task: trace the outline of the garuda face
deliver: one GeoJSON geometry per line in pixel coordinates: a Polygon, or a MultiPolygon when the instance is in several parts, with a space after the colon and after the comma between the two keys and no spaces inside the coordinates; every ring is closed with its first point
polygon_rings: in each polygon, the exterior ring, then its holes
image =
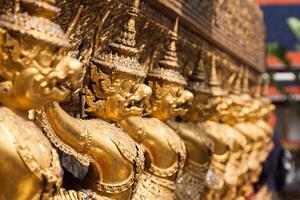
{"type": "Polygon", "coordinates": [[[152,95],[152,91],[150,87],[140,83],[142,78],[135,78],[131,75],[119,72],[109,73],[105,73],[100,70],[97,66],[92,64],[91,67],[91,84],[85,87],[86,95],[86,100],[88,107],[85,111],[93,113],[96,116],[100,118],[118,122],[129,117],[134,116],[140,116],[147,110],[149,103],[150,96],[152,95]]]}
{"type": "Polygon", "coordinates": [[[207,120],[209,119],[218,121],[223,116],[227,115],[228,109],[228,108],[231,104],[232,103],[228,98],[220,96],[213,96],[208,94],[202,93],[196,93],[193,104],[190,109],[189,112],[192,121],[198,121],[207,120]]]}
{"type": "Polygon", "coordinates": [[[70,87],[77,87],[79,80],[79,76],[81,72],[81,64],[77,61],[69,57],[61,56],[59,52],[59,48],[25,35],[19,35],[18,33],[10,32],[0,29],[0,74],[1,78],[0,87],[0,95],[1,103],[8,106],[23,110],[28,110],[45,104],[49,102],[57,101],[59,102],[65,99],[70,94],[70,87]]]}
{"type": "Polygon", "coordinates": [[[163,121],[177,116],[184,116],[187,112],[189,107],[192,103],[193,98],[193,94],[187,90],[184,90],[183,86],[181,86],[176,84],[166,83],[160,84],[156,82],[149,81],[149,85],[153,87],[154,93],[151,100],[152,106],[152,116],[159,119],[163,121]]]}
{"type": "Polygon", "coordinates": [[[229,106],[226,115],[222,115],[222,121],[232,125],[237,123],[240,122],[244,121],[247,116],[249,116],[249,114],[251,110],[249,106],[245,106],[245,102],[237,95],[229,95],[228,98],[228,100],[232,102],[229,106]]]}

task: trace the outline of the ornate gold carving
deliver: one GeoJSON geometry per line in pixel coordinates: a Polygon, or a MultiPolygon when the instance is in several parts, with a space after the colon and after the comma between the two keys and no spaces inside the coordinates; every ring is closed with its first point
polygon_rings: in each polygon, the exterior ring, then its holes
{"type": "MultiPolygon", "coordinates": [[[[69,57],[64,57],[60,54],[59,49],[70,45],[63,32],[59,26],[48,19],[43,17],[43,13],[49,12],[50,20],[53,14],[51,9],[57,8],[47,3],[40,3],[46,7],[40,7],[41,11],[36,13],[32,11],[37,16],[32,16],[26,13],[19,13],[4,15],[0,16],[1,40],[1,64],[2,66],[1,71],[2,75],[7,81],[1,83],[1,94],[2,102],[11,106],[21,109],[28,109],[53,101],[63,101],[71,91],[63,85],[64,80],[68,79],[73,87],[77,81],[75,77],[80,69],[80,63],[69,57]],[[36,45],[28,46],[29,43],[36,45]]],[[[33,11],[37,5],[30,1],[21,1],[27,9],[29,6],[33,11]]]]}
{"type": "MultiPolygon", "coordinates": [[[[22,173],[22,168],[24,167],[25,169],[30,171],[29,177],[26,178],[30,183],[30,180],[36,184],[41,184],[37,187],[36,194],[31,194],[33,195],[45,198],[50,197],[56,191],[54,190],[61,186],[62,178],[62,170],[60,167],[59,159],[57,154],[55,150],[51,146],[49,142],[43,136],[41,132],[31,121],[24,119],[18,115],[8,108],[2,107],[0,110],[0,114],[1,122],[0,127],[2,131],[3,137],[8,134],[11,136],[7,138],[6,143],[1,143],[7,147],[11,146],[11,151],[15,151],[25,166],[16,166],[12,165],[13,169],[20,171],[15,173],[22,173]],[[38,189],[42,185],[45,180],[47,189],[43,190],[38,189]],[[47,158],[46,160],[42,159],[38,154],[42,152],[47,158]],[[36,145],[37,143],[41,148],[38,147],[32,148],[32,145],[36,145]],[[37,181],[31,180],[33,176],[37,181]],[[39,152],[34,149],[37,148],[39,152]],[[39,195],[38,192],[42,192],[39,195]]],[[[0,173],[1,175],[1,180],[5,180],[8,176],[4,174],[6,170],[2,168],[0,173]]],[[[7,194],[2,192],[3,197],[10,197],[14,199],[19,197],[14,194],[7,194]]],[[[24,175],[19,177],[19,180],[26,180],[24,175]]],[[[9,166],[12,162],[2,161],[7,162],[5,165],[9,166]]],[[[16,179],[14,184],[19,184],[16,179]]],[[[5,191],[5,186],[0,187],[5,191]]],[[[17,159],[13,162],[17,163],[19,161],[17,159]]],[[[9,158],[12,155],[8,155],[9,158]]],[[[31,186],[28,183],[27,186],[31,186]]],[[[12,172],[6,172],[9,173],[14,173],[12,172]]]]}
{"type": "Polygon", "coordinates": [[[111,51],[107,53],[102,53],[94,57],[91,61],[96,65],[101,66],[102,70],[106,71],[105,68],[109,68],[109,70],[113,72],[116,71],[128,74],[134,76],[143,77],[143,78],[147,75],[141,68],[141,66],[137,59],[138,50],[136,47],[136,28],[135,21],[138,14],[139,5],[139,1],[135,1],[133,5],[130,9],[128,15],[129,13],[130,18],[124,26],[121,32],[116,37],[114,42],[110,43],[109,46],[111,51]]]}
{"type": "Polygon", "coordinates": [[[132,199],[134,200],[147,199],[157,199],[161,198],[163,199],[170,200],[174,199],[174,194],[175,186],[174,182],[161,178],[154,176],[151,174],[147,173],[143,173],[141,180],[141,182],[138,188],[136,193],[132,199]]]}
{"type": "Polygon", "coordinates": [[[171,0],[164,1],[156,0],[150,4],[155,6],[159,9],[161,5],[163,5],[173,12],[182,13],[180,17],[187,20],[186,27],[193,27],[192,31],[196,34],[200,34],[205,35],[205,38],[211,38],[217,47],[218,43],[222,43],[221,48],[225,51],[234,51],[236,55],[244,59],[245,59],[246,55],[252,55],[252,58],[248,57],[248,62],[259,66],[259,70],[264,71],[264,57],[262,53],[265,47],[264,43],[265,33],[262,10],[261,11],[257,2],[253,1],[246,1],[242,0],[233,2],[221,0],[213,1],[206,1],[208,0],[199,1],[195,0],[187,3],[182,0],[171,1],[171,0]],[[253,32],[253,30],[258,30],[257,32],[253,32]],[[194,24],[198,24],[195,28],[194,24]],[[208,31],[207,27],[210,27],[208,31]]]}
{"type": "Polygon", "coordinates": [[[188,104],[192,98],[192,94],[184,89],[186,82],[180,72],[176,49],[176,45],[178,25],[178,18],[175,22],[173,30],[170,34],[170,40],[166,49],[163,53],[157,64],[150,70],[146,80],[153,90],[153,94],[151,98],[151,110],[150,117],[138,118],[131,117],[121,122],[121,126],[134,138],[144,146],[146,150],[146,163],[149,163],[144,172],[144,181],[138,186],[136,195],[132,199],[151,199],[160,197],[166,199],[174,199],[174,192],[176,179],[180,175],[184,165],[186,157],[186,149],[183,142],[172,129],[167,126],[163,121],[186,113],[187,109],[184,105],[188,104]],[[138,131],[143,129],[143,138],[135,136],[138,131]],[[169,159],[165,160],[166,156],[169,159]]]}
{"type": "MultiPolygon", "coordinates": [[[[136,115],[141,115],[146,108],[147,100],[151,95],[151,88],[139,83],[143,77],[144,78],[146,74],[142,67],[137,59],[137,55],[138,51],[136,47],[135,36],[136,38],[135,22],[138,12],[138,7],[131,7],[129,13],[130,18],[124,26],[122,30],[113,41],[109,45],[109,52],[101,52],[100,54],[96,54],[91,60],[92,64],[90,70],[91,82],[92,80],[91,88],[85,87],[88,107],[86,111],[91,112],[96,116],[115,121],[120,121],[129,116],[136,115]],[[131,76],[136,77],[136,80],[132,80],[131,76]]],[[[137,6],[140,4],[136,1],[133,6],[137,6]]]]}
{"type": "Polygon", "coordinates": [[[81,66],[79,62],[70,57],[62,55],[61,48],[69,47],[70,45],[66,36],[60,27],[52,21],[59,9],[54,6],[55,1],[43,1],[21,0],[15,2],[15,8],[13,13],[9,13],[0,16],[0,72],[1,80],[0,84],[1,108],[0,121],[2,154],[3,154],[1,163],[5,163],[0,170],[0,176],[1,182],[6,182],[1,187],[1,198],[8,199],[52,199],[55,191],[60,188],[62,181],[62,171],[57,153],[52,147],[48,140],[43,136],[42,132],[27,116],[29,110],[53,101],[63,101],[70,94],[70,90],[78,84],[77,78],[81,72],[81,66]],[[7,176],[8,172],[14,174],[15,178],[11,179],[11,176],[7,176]],[[22,191],[18,191],[21,186],[22,191]]]}
{"type": "MultiPolygon", "coordinates": [[[[70,146],[64,143],[60,138],[56,136],[55,132],[49,121],[47,114],[43,111],[45,110],[39,110],[36,112],[40,113],[40,116],[36,115],[41,119],[36,119],[42,124],[40,124],[44,131],[47,137],[52,143],[54,146],[63,152],[68,155],[74,156],[81,164],[85,166],[89,166],[89,165],[92,160],[90,156],[89,155],[78,152],[78,151],[70,146]]],[[[87,127],[82,127],[86,130],[87,130],[87,127]]],[[[83,123],[81,120],[79,121],[82,123],[83,123]]],[[[46,106],[50,106],[52,105],[48,105],[46,106]]],[[[86,131],[83,132],[86,133],[86,131]]]]}
{"type": "Polygon", "coordinates": [[[182,85],[186,85],[187,84],[185,79],[180,73],[180,67],[178,64],[178,60],[176,48],[177,35],[178,29],[179,17],[177,17],[174,25],[173,30],[170,34],[171,34],[170,41],[167,47],[166,48],[164,53],[158,63],[159,67],[154,67],[149,71],[148,76],[149,79],[155,79],[167,81],[173,83],[182,85]]]}
{"type": "Polygon", "coordinates": [[[108,121],[119,122],[133,115],[141,115],[144,111],[144,104],[151,94],[151,89],[143,84],[140,84],[140,80],[131,80],[131,77],[134,73],[138,78],[143,78],[139,70],[133,67],[141,67],[136,58],[137,50],[135,46],[135,22],[139,1],[134,1],[132,6],[129,11],[129,19],[121,32],[117,36],[114,41],[110,43],[111,57],[103,51],[99,54],[94,54],[88,73],[89,80],[91,84],[85,83],[84,87],[88,113],[103,119],[77,119],[73,118],[63,111],[57,103],[44,107],[48,120],[48,126],[51,126],[53,135],[59,143],[53,143],[59,147],[68,147],[60,150],[68,150],[65,153],[73,155],[77,159],[81,159],[82,164],[90,165],[90,171],[84,179],[85,187],[96,193],[95,198],[105,199],[110,198],[129,199],[134,193],[143,171],[144,163],[144,155],[143,150],[140,146],[133,142],[130,137],[114,124],[108,121]],[[132,66],[132,62],[125,62],[129,59],[137,64],[132,66]],[[122,168],[122,173],[119,173],[120,167],[122,168]],[[104,63],[101,56],[106,59],[104,63]]]}
{"type": "Polygon", "coordinates": [[[75,200],[85,200],[88,196],[87,194],[83,192],[79,192],[72,190],[66,190],[62,188],[55,194],[55,195],[53,199],[56,200],[62,200],[66,199],[75,200]]]}
{"type": "Polygon", "coordinates": [[[57,5],[54,0],[0,0],[0,25],[0,116],[0,144],[2,151],[0,157],[4,161],[0,168],[0,180],[8,184],[1,186],[5,199],[132,199],[246,199],[253,190],[252,185],[258,178],[261,171],[261,164],[266,158],[272,146],[272,129],[265,120],[274,107],[266,96],[257,90],[252,96],[250,89],[263,69],[264,39],[263,17],[255,1],[194,0],[187,2],[183,0],[155,0],[151,1],[125,0],[100,1],[96,0],[57,0],[57,5]],[[40,129],[27,119],[35,118],[38,125],[43,128],[44,133],[57,149],[75,158],[80,163],[76,167],[70,162],[63,166],[69,171],[82,167],[88,170],[77,180],[70,184],[87,190],[66,190],[60,187],[62,179],[61,170],[57,154],[40,129]],[[7,180],[7,173],[14,173],[18,179],[7,180]],[[17,190],[24,181],[26,190],[17,190]],[[81,74],[81,64],[72,57],[81,61],[84,70],[81,74]]]}
{"type": "Polygon", "coordinates": [[[182,176],[179,177],[176,184],[176,197],[179,199],[200,199],[203,192],[204,192],[204,188],[206,179],[206,175],[209,167],[210,162],[206,162],[206,163],[202,165],[195,162],[191,160],[188,160],[184,169],[182,176]]]}

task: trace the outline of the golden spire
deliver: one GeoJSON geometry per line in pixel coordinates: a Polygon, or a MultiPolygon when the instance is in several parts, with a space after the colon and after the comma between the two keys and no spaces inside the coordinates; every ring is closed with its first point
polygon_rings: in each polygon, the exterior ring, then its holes
{"type": "Polygon", "coordinates": [[[256,84],[254,93],[254,97],[259,98],[261,97],[261,93],[262,83],[262,77],[259,77],[259,78],[256,84]]]}
{"type": "Polygon", "coordinates": [[[140,0],[134,0],[133,2],[133,6],[132,6],[135,10],[136,8],[136,11],[137,13],[140,6],[140,0]]]}
{"type": "MultiPolygon", "coordinates": [[[[226,78],[225,87],[225,91],[228,92],[232,90],[233,86],[233,84],[237,76],[237,73],[232,73],[232,75],[231,73],[227,79],[226,78]]],[[[227,66],[232,69],[235,68],[233,63],[226,61],[227,66]]]]}
{"type": "Polygon", "coordinates": [[[178,33],[179,17],[177,17],[174,24],[173,29],[174,30],[170,32],[170,41],[162,55],[160,60],[158,62],[158,66],[156,66],[151,69],[150,70],[148,75],[149,79],[153,79],[152,78],[170,82],[182,85],[186,85],[187,83],[185,79],[182,75],[181,73],[181,69],[178,63],[178,59],[176,47],[176,42],[178,38],[178,33]]]}
{"type": "Polygon", "coordinates": [[[247,94],[249,94],[249,69],[245,67],[244,72],[243,80],[242,93],[247,94]]]}
{"type": "Polygon", "coordinates": [[[192,75],[190,79],[193,80],[194,80],[200,83],[205,82],[206,78],[206,75],[204,61],[203,50],[202,50],[199,61],[198,61],[197,65],[193,71],[192,75]]]}
{"type": "Polygon", "coordinates": [[[207,84],[210,86],[220,86],[220,81],[219,81],[216,69],[216,57],[215,52],[211,52],[210,57],[211,55],[211,66],[209,75],[207,79],[207,84]]]}
{"type": "Polygon", "coordinates": [[[205,57],[203,56],[205,55],[204,52],[205,51],[204,47],[202,47],[199,60],[196,67],[194,69],[192,74],[189,79],[188,86],[189,89],[193,92],[203,92],[207,93],[209,92],[209,88],[207,84],[206,83],[206,73],[204,61],[205,57]]]}
{"type": "Polygon", "coordinates": [[[134,1],[132,6],[128,12],[128,14],[130,17],[126,24],[123,26],[123,30],[117,36],[113,42],[109,44],[110,48],[121,56],[129,57],[133,58],[137,55],[138,51],[136,47],[136,19],[139,12],[139,8],[140,0],[134,0],[134,1]]]}
{"type": "Polygon", "coordinates": [[[14,0],[14,12],[17,13],[20,11],[20,0],[14,0]]]}
{"type": "Polygon", "coordinates": [[[117,35],[114,41],[109,44],[110,52],[102,52],[91,59],[92,62],[101,68],[107,68],[111,70],[111,71],[115,71],[125,73],[133,76],[140,77],[145,77],[146,74],[139,62],[137,58],[138,50],[136,47],[136,19],[138,15],[139,11],[140,0],[134,0],[132,5],[129,11],[128,10],[129,19],[123,27],[122,31],[117,35]]]}
{"type": "Polygon", "coordinates": [[[178,58],[176,48],[176,43],[178,36],[178,29],[179,17],[177,17],[174,24],[173,29],[174,30],[170,32],[170,42],[167,46],[165,50],[162,55],[161,59],[159,60],[159,64],[161,68],[172,69],[176,71],[180,71],[180,67],[178,64],[178,58]]]}
{"type": "Polygon", "coordinates": [[[241,94],[241,84],[243,76],[243,68],[241,67],[239,71],[235,73],[239,73],[238,74],[236,78],[236,80],[234,84],[232,89],[232,93],[237,95],[241,94]]]}
{"type": "Polygon", "coordinates": [[[215,96],[224,96],[225,94],[224,90],[221,87],[220,81],[219,81],[216,68],[216,64],[217,58],[215,52],[208,52],[208,56],[211,60],[211,65],[209,73],[206,80],[206,83],[209,88],[210,92],[209,91],[210,95],[215,96]]]}
{"type": "Polygon", "coordinates": [[[174,57],[177,56],[176,46],[176,42],[178,38],[178,30],[179,18],[177,15],[177,17],[174,24],[173,29],[173,31],[171,33],[171,41],[167,49],[168,51],[176,53],[176,54],[173,55],[174,57]]]}

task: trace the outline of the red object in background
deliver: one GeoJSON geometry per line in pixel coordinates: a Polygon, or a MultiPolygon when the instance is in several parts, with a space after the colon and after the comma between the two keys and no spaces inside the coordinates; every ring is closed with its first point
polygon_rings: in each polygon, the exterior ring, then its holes
{"type": "Polygon", "coordinates": [[[300,4],[300,0],[257,0],[259,4],[264,5],[283,5],[296,4],[300,4]]]}
{"type": "MultiPolygon", "coordinates": [[[[285,67],[281,61],[276,57],[272,55],[267,55],[267,56],[266,60],[268,69],[284,69],[285,67]]],[[[300,68],[300,52],[292,51],[290,51],[286,53],[286,57],[290,60],[290,63],[291,67],[296,68],[300,68]]]]}
{"type": "Polygon", "coordinates": [[[268,117],[267,121],[270,126],[271,126],[274,130],[276,125],[277,119],[277,117],[275,112],[272,112],[268,117]]]}
{"type": "Polygon", "coordinates": [[[298,140],[285,139],[281,139],[281,141],[280,141],[283,147],[286,149],[294,151],[299,151],[300,149],[300,141],[298,140]]]}
{"type": "Polygon", "coordinates": [[[271,96],[279,96],[283,94],[274,86],[269,86],[268,91],[268,95],[271,96]]]}
{"type": "MultiPolygon", "coordinates": [[[[291,86],[286,86],[283,88],[284,92],[288,93],[292,95],[299,95],[300,93],[300,87],[296,85],[289,85],[291,86]]],[[[279,89],[274,86],[270,86],[268,91],[268,95],[273,96],[283,95],[279,89]]]]}

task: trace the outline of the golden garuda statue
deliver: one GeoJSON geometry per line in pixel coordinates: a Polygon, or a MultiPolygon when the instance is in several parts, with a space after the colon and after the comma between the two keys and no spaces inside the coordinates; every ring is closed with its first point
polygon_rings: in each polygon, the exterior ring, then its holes
{"type": "Polygon", "coordinates": [[[129,12],[129,19],[116,39],[109,44],[109,51],[98,52],[94,54],[90,61],[87,72],[90,79],[84,86],[85,97],[86,101],[86,111],[89,115],[84,119],[75,119],[62,109],[58,103],[47,104],[42,111],[42,125],[50,141],[59,149],[65,153],[71,155],[77,159],[82,165],[89,166],[89,170],[82,181],[81,186],[90,198],[101,199],[130,199],[140,181],[144,166],[144,155],[143,148],[139,145],[125,132],[118,125],[119,122],[131,116],[138,116],[142,114],[145,106],[152,93],[151,88],[141,83],[141,80],[145,77],[145,73],[142,69],[136,58],[137,50],[135,46],[135,19],[137,15],[139,2],[135,0],[129,12]]]}
{"type": "Polygon", "coordinates": [[[170,40],[163,52],[158,62],[148,73],[146,81],[153,89],[153,94],[151,98],[151,110],[148,117],[132,117],[121,122],[121,126],[138,142],[139,142],[145,147],[146,159],[147,165],[143,174],[142,182],[137,189],[137,194],[133,196],[133,199],[175,199],[174,193],[176,186],[176,181],[182,170],[186,159],[186,148],[184,143],[173,129],[163,122],[167,120],[186,113],[188,109],[184,106],[191,102],[193,97],[192,93],[184,89],[187,83],[184,78],[180,73],[180,67],[178,64],[178,60],[176,48],[176,44],[179,18],[177,18],[173,29],[170,33],[170,40]],[[143,135],[137,135],[138,132],[143,135]]]}
{"type": "Polygon", "coordinates": [[[204,48],[202,48],[200,54],[199,61],[193,71],[188,83],[189,90],[195,95],[187,113],[178,120],[173,119],[168,121],[168,125],[173,128],[184,141],[187,149],[188,158],[185,164],[183,172],[177,181],[176,191],[176,199],[200,199],[203,194],[205,185],[205,181],[208,170],[211,163],[211,157],[214,151],[214,144],[211,138],[197,127],[197,123],[208,116],[203,113],[209,113],[213,109],[210,104],[205,110],[201,104],[204,96],[203,93],[208,87],[206,83],[206,76],[204,64],[204,48]]]}
{"type": "Polygon", "coordinates": [[[272,128],[267,122],[269,114],[273,112],[274,106],[266,95],[268,80],[263,87],[260,76],[264,71],[265,33],[262,13],[255,0],[238,0],[234,1],[214,0],[191,1],[171,0],[0,0],[0,182],[0,200],[148,200],[240,200],[247,199],[253,192],[253,185],[259,178],[262,166],[272,148],[272,128]]]}
{"type": "Polygon", "coordinates": [[[52,21],[59,10],[52,1],[47,1],[39,2],[27,0],[22,0],[15,5],[14,13],[7,14],[0,17],[0,71],[1,81],[0,85],[1,91],[0,123],[1,153],[0,179],[2,183],[0,187],[0,199],[47,199],[52,198],[55,192],[61,187],[62,181],[62,170],[57,152],[43,134],[41,129],[32,121],[32,112],[29,111],[38,107],[54,101],[61,102],[70,94],[70,88],[75,87],[80,81],[76,79],[82,71],[80,62],[68,56],[63,55],[61,49],[71,47],[67,37],[62,30],[61,27],[52,21]]]}

